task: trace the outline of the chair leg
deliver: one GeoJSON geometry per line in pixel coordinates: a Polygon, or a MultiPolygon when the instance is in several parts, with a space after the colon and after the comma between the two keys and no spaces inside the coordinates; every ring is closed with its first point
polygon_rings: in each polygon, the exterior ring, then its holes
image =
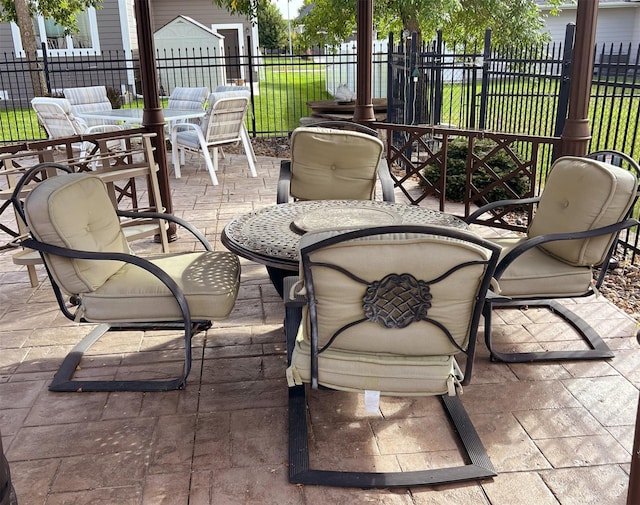
{"type": "Polygon", "coordinates": [[[54,376],[48,390],[54,392],[99,392],[132,391],[144,392],[178,390],[184,388],[191,366],[191,339],[193,335],[210,327],[211,323],[207,321],[192,322],[192,328],[186,328],[178,323],[174,324],[159,324],[152,327],[163,329],[185,329],[184,339],[185,353],[183,373],[175,379],[161,380],[94,380],[72,379],[79,366],[85,352],[100,338],[107,332],[135,328],[150,328],[150,325],[132,325],[125,327],[112,327],[107,324],[100,324],[82,339],[69,353],[54,376]]]}
{"type": "Polygon", "coordinates": [[[484,447],[459,398],[445,395],[441,397],[443,405],[459,436],[463,453],[468,464],[452,467],[403,472],[343,472],[332,470],[315,470],[310,468],[307,423],[307,409],[305,393],[305,386],[296,386],[289,389],[289,479],[290,483],[342,487],[373,488],[404,487],[422,485],[435,485],[491,478],[497,475],[484,447]]]}
{"type": "MultiPolygon", "coordinates": [[[[178,148],[176,138],[174,135],[171,139],[172,147],[172,162],[173,162],[175,178],[177,179],[181,178],[181,162],[180,158],[181,156],[181,150],[178,148]]],[[[182,160],[182,163],[184,163],[184,160],[182,160]]],[[[184,155],[183,151],[182,155],[184,155]]]]}
{"type": "Polygon", "coordinates": [[[202,145],[201,148],[210,177],[213,185],[218,185],[218,181],[216,173],[217,167],[217,153],[214,148],[214,153],[213,160],[209,150],[209,149],[206,145],[202,145]]]}
{"type": "Polygon", "coordinates": [[[248,133],[244,124],[241,130],[241,136],[244,150],[246,155],[252,177],[257,177],[257,174],[255,165],[257,160],[256,159],[248,133]]]}
{"type": "Polygon", "coordinates": [[[485,322],[485,341],[493,361],[498,361],[514,363],[541,361],[599,359],[612,358],[614,354],[593,328],[585,321],[556,300],[533,300],[523,301],[511,300],[513,301],[486,302],[483,311],[485,322]],[[547,307],[575,329],[589,347],[589,349],[566,351],[511,352],[501,352],[494,349],[491,334],[491,312],[493,307],[511,308],[534,307],[547,307]]]}
{"type": "MultiPolygon", "coordinates": [[[[497,474],[475,429],[459,398],[442,395],[441,401],[458,435],[461,449],[466,464],[460,466],[405,472],[343,472],[331,470],[316,470],[310,468],[307,420],[306,386],[302,385],[289,388],[288,412],[289,424],[289,479],[290,483],[347,487],[370,488],[404,487],[419,485],[433,485],[491,478],[497,474]]],[[[287,362],[290,363],[297,332],[302,316],[303,300],[289,299],[291,288],[297,278],[288,277],[284,279],[285,301],[285,335],[287,346],[287,362]]]]}

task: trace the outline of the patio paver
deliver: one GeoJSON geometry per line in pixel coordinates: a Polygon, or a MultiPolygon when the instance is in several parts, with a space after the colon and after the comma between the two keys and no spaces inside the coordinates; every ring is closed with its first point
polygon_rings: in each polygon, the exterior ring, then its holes
{"type": "MultiPolygon", "coordinates": [[[[520,364],[491,363],[480,335],[474,376],[461,397],[499,474],[493,480],[462,485],[389,490],[346,489],[291,485],[287,481],[287,395],[282,304],[263,267],[242,259],[242,282],[237,304],[228,321],[218,322],[207,333],[194,339],[194,365],[185,390],[165,393],[50,393],[46,388],[64,355],[87,330],[65,319],[58,311],[47,280],[31,289],[25,268],[14,265],[8,253],[0,256],[0,427],[20,504],[33,505],[108,503],[123,505],[158,504],[255,504],[376,503],[394,505],[450,504],[481,505],[542,505],[625,504],[640,373],[635,322],[604,299],[573,301],[582,316],[597,327],[617,356],[609,361],[520,364]]],[[[314,392],[311,396],[312,445],[318,464],[385,470],[454,461],[458,456],[434,398],[383,398],[379,414],[365,412],[361,398],[340,393],[314,392]]],[[[274,203],[279,159],[258,157],[258,178],[250,178],[243,156],[229,155],[220,161],[219,186],[212,186],[203,164],[195,158],[184,168],[181,180],[170,179],[175,213],[200,227],[218,250],[223,226],[232,216],[274,203]]],[[[96,352],[78,373],[95,376],[150,372],[171,374],[181,358],[179,336],[153,332],[126,332],[96,346],[96,352]]],[[[496,311],[495,340],[506,339],[534,348],[576,346],[570,331],[546,312],[535,309],[523,312],[496,311]]],[[[183,232],[171,250],[190,250],[196,246],[183,232]]],[[[160,250],[156,244],[143,240],[133,246],[140,251],[160,250]]]]}

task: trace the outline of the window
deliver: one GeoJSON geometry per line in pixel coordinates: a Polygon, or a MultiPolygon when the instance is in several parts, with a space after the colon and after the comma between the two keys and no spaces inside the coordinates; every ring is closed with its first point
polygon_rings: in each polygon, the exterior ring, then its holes
{"type": "MultiPolygon", "coordinates": [[[[33,19],[35,36],[38,46],[43,42],[48,48],[48,54],[54,56],[58,54],[98,54],[100,51],[95,8],[90,8],[86,11],[79,13],[76,18],[77,22],[78,32],[65,36],[63,27],[50,18],[45,19],[41,15],[33,19]]],[[[12,32],[16,53],[24,58],[24,52],[20,38],[20,31],[15,23],[11,23],[12,32]]]]}

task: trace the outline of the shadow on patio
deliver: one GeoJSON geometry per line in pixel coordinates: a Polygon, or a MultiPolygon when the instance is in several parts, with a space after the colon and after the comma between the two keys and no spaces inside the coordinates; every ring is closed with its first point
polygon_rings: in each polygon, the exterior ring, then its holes
{"type": "MultiPolygon", "coordinates": [[[[508,365],[490,362],[480,335],[474,375],[461,398],[499,474],[493,480],[457,486],[370,491],[290,485],[287,481],[287,388],[284,374],[286,358],[282,322],[285,310],[263,266],[244,260],[239,300],[229,319],[194,339],[194,365],[185,390],[165,393],[49,393],[46,388],[65,353],[87,332],[60,315],[47,281],[32,289],[25,269],[14,265],[9,254],[0,255],[0,314],[3,331],[0,341],[0,427],[20,504],[36,505],[104,503],[131,504],[281,504],[378,502],[387,504],[458,503],[482,505],[625,503],[640,375],[634,321],[602,298],[576,300],[578,313],[598,329],[616,354],[612,360],[508,365]]],[[[366,413],[360,397],[319,391],[310,395],[312,450],[318,449],[318,465],[382,470],[452,462],[458,452],[449,440],[448,424],[432,411],[438,399],[382,399],[379,414],[366,413]]],[[[226,222],[234,216],[275,202],[279,159],[258,157],[258,178],[249,178],[243,156],[230,155],[220,163],[220,186],[212,186],[205,168],[196,159],[184,169],[182,179],[171,179],[174,213],[198,226],[217,249],[223,249],[219,237],[226,222]]],[[[170,362],[175,351],[179,368],[181,342],[172,334],[125,332],[97,344],[80,373],[101,374],[122,363],[151,372],[170,362]]],[[[494,323],[495,338],[560,349],[573,335],[551,315],[537,308],[526,311],[497,311],[494,323]]],[[[181,251],[195,246],[184,234],[170,248],[181,251]]],[[[139,251],[156,249],[147,238],[134,245],[139,251]]]]}

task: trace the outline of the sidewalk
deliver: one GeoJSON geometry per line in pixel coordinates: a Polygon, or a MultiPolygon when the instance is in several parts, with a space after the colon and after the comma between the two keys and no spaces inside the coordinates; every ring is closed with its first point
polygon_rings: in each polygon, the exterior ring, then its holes
{"type": "MultiPolygon", "coordinates": [[[[625,505],[640,374],[635,322],[603,298],[575,300],[577,312],[598,329],[617,356],[608,361],[523,364],[511,365],[491,363],[484,345],[480,343],[471,384],[464,389],[463,402],[499,474],[494,480],[455,486],[372,491],[291,485],[287,480],[287,394],[282,302],[270,283],[264,266],[242,260],[242,282],[237,304],[230,317],[194,339],[194,365],[185,390],[162,393],[51,393],[46,389],[63,356],[88,330],[65,319],[59,312],[47,280],[31,289],[25,268],[14,265],[8,252],[0,256],[0,428],[20,505],[103,504],[131,505],[286,504],[290,505],[382,503],[386,504],[543,505],[625,505]]],[[[382,399],[380,414],[366,414],[361,397],[321,391],[311,395],[312,448],[320,453],[318,464],[383,470],[454,462],[458,454],[436,399],[382,399]]],[[[279,159],[258,157],[258,178],[250,178],[243,156],[230,155],[220,161],[219,186],[212,186],[203,163],[194,158],[179,180],[171,179],[174,212],[203,230],[216,249],[223,249],[219,234],[232,216],[274,203],[279,159]]],[[[180,366],[181,350],[180,334],[129,331],[99,342],[78,373],[95,376],[146,371],[170,374],[180,366]]],[[[567,327],[542,309],[498,312],[494,319],[495,338],[552,348],[579,345],[567,327]]],[[[175,251],[196,247],[182,232],[171,246],[175,251]]],[[[136,250],[160,250],[148,240],[135,245],[136,250]]]]}

